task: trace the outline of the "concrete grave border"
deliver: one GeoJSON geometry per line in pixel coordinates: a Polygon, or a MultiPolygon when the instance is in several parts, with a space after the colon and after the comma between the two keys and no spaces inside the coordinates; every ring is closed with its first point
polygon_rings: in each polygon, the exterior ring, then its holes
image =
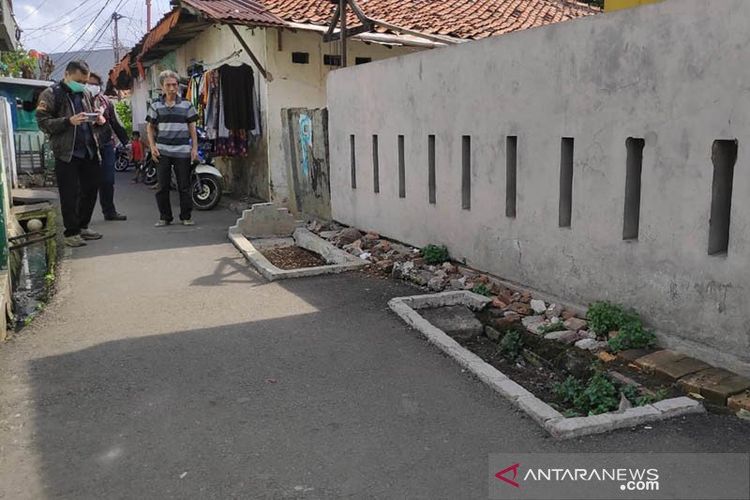
{"type": "MultiPolygon", "coordinates": [[[[230,228],[229,239],[255,269],[270,281],[339,273],[357,269],[367,264],[367,262],[349,254],[304,228],[296,228],[292,234],[295,245],[319,254],[329,265],[287,270],[280,269],[269,261],[252,242],[253,240],[247,238],[239,231],[234,231],[230,228]]],[[[259,238],[254,241],[273,240],[278,240],[278,238],[259,238]]]]}
{"type": "Polygon", "coordinates": [[[458,305],[464,305],[473,310],[482,310],[492,299],[467,291],[452,291],[443,293],[394,298],[389,301],[389,308],[408,324],[420,332],[432,343],[529,416],[555,438],[566,439],[604,432],[684,415],[705,412],[704,407],[698,402],[687,397],[679,397],[660,401],[654,404],[631,408],[620,412],[612,412],[593,416],[566,418],[559,412],[457,342],[444,332],[433,325],[418,313],[419,309],[458,305]]]}

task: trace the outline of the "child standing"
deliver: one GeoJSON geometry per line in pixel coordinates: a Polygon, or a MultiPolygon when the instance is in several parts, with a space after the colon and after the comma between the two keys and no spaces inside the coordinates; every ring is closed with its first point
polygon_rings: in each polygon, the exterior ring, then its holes
{"type": "Polygon", "coordinates": [[[140,132],[133,130],[131,144],[131,159],[135,166],[135,171],[136,175],[132,181],[134,183],[138,183],[142,177],[143,171],[144,151],[143,144],[140,138],[140,132]]]}

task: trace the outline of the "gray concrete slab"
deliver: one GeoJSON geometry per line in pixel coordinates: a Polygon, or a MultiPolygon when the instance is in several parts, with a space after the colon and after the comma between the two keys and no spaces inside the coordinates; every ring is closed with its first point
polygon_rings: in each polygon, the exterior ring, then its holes
{"type": "Polygon", "coordinates": [[[750,451],[750,426],[734,417],[710,415],[680,417],[669,422],[559,443],[549,438],[540,427],[413,332],[388,310],[388,299],[413,293],[414,289],[393,281],[372,279],[358,273],[267,283],[254,273],[226,240],[226,229],[235,216],[223,210],[195,214],[196,227],[153,228],[157,215],[152,191],[127,184],[128,174],[118,175],[117,208],[129,215],[127,223],[103,223],[98,212],[94,225],[106,238],[74,253],[62,273],[63,285],[56,299],[35,324],[0,349],[0,499],[193,498],[487,498],[487,455],[500,452],[750,451]]]}

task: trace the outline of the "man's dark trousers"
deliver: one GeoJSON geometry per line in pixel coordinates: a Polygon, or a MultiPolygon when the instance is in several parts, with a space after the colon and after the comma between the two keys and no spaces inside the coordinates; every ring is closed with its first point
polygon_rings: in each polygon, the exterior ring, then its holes
{"type": "Polygon", "coordinates": [[[101,182],[99,189],[99,199],[104,217],[111,217],[117,214],[114,202],[115,166],[115,149],[113,144],[109,143],[100,148],[101,160],[101,171],[102,175],[101,182]]]}
{"type": "Polygon", "coordinates": [[[93,158],[82,159],[73,157],[70,163],[56,159],[55,170],[60,198],[61,209],[65,229],[64,233],[65,237],[79,235],[82,228],[88,228],[96,203],[101,177],[101,171],[99,161],[93,158]]]}
{"type": "Polygon", "coordinates": [[[190,190],[190,182],[191,160],[188,158],[179,158],[160,155],[157,170],[159,188],[156,194],[157,203],[160,213],[160,219],[169,222],[173,220],[172,210],[170,200],[170,191],[172,167],[173,167],[177,181],[180,203],[180,220],[190,220],[193,206],[190,190]]]}

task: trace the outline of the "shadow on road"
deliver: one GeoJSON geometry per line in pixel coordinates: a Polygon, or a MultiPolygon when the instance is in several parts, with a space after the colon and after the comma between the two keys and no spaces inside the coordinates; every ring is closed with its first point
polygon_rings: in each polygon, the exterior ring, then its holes
{"type": "MultiPolygon", "coordinates": [[[[403,285],[351,274],[285,282],[283,287],[315,306],[319,312],[300,315],[291,310],[286,317],[105,343],[79,351],[32,360],[30,370],[35,402],[34,434],[45,485],[51,496],[79,498],[485,498],[488,454],[501,452],[608,451],[750,451],[750,427],[733,418],[716,416],[690,417],[642,429],[560,443],[550,440],[538,427],[415,335],[386,310],[388,298],[411,291],[403,285]]],[[[236,266],[219,263],[232,277],[236,266]]],[[[221,281],[204,280],[199,286],[213,286],[221,281]]]]}

